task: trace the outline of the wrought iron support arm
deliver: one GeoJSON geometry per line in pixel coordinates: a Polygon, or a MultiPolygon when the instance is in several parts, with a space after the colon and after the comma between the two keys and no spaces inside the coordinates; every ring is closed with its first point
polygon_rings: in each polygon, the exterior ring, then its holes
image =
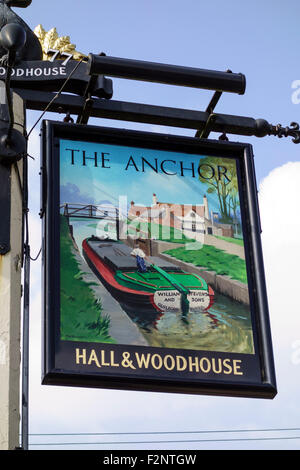
{"type": "Polygon", "coordinates": [[[297,144],[300,143],[300,131],[299,124],[295,122],[291,122],[290,127],[282,127],[281,123],[276,125],[277,126],[270,125],[270,130],[269,135],[272,135],[280,137],[278,138],[287,137],[293,137],[292,141],[297,144]]]}
{"type": "MultiPolygon", "coordinates": [[[[210,114],[207,112],[165,107],[120,101],[112,100],[95,99],[90,114],[91,117],[97,117],[117,120],[155,124],[188,129],[201,130],[205,129],[210,114]]],[[[292,122],[290,127],[283,127],[279,124],[274,126],[264,119],[256,119],[249,117],[215,113],[209,123],[209,131],[213,132],[249,136],[264,137],[270,135],[281,137],[293,137],[293,143],[300,143],[300,133],[299,124],[292,122]]],[[[81,115],[85,102],[84,97],[66,94],[61,94],[52,103],[48,110],[50,112],[81,115]]],[[[50,92],[37,91],[21,89],[14,89],[25,101],[27,109],[43,111],[48,104],[52,101],[55,94],[50,92]]]]}

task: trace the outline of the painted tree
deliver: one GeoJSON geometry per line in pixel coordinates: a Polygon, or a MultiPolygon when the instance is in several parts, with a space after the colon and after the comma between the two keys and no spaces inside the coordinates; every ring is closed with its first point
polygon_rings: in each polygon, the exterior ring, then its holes
{"type": "Polygon", "coordinates": [[[230,189],[229,202],[228,200],[230,210],[234,211],[233,212],[233,218],[236,222],[237,218],[237,211],[240,205],[239,201],[239,197],[238,188],[234,186],[233,186],[231,190],[230,189]]]}
{"type": "Polygon", "coordinates": [[[201,182],[208,186],[207,193],[210,194],[215,193],[218,198],[221,221],[224,223],[231,223],[233,218],[236,218],[237,210],[239,206],[239,200],[238,185],[236,167],[236,161],[232,159],[227,159],[207,156],[200,160],[198,169],[199,179],[201,182]]]}

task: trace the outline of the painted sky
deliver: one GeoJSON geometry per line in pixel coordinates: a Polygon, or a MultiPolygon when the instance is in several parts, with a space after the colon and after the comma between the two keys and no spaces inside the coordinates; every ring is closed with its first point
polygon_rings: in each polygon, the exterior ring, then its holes
{"type": "MultiPolygon", "coordinates": [[[[157,195],[158,201],[184,205],[203,204],[203,196],[207,194],[209,205],[209,210],[219,212],[218,199],[216,193],[208,194],[207,190],[209,186],[200,181],[197,171],[199,164],[204,156],[158,150],[147,149],[88,142],[73,141],[60,139],[60,167],[61,203],[70,202],[97,204],[106,199],[115,205],[119,206],[119,198],[126,198],[129,205],[132,200],[136,205],[151,206],[153,192],[157,195]]],[[[223,164],[225,168],[228,160],[224,159],[223,164]]],[[[228,178],[230,174],[228,169],[228,178]]]]}
{"type": "MultiPolygon", "coordinates": [[[[253,144],[263,233],[262,238],[278,389],[278,396],[273,400],[248,399],[94,390],[41,386],[41,259],[31,265],[30,376],[30,433],[136,432],[140,435],[90,436],[30,436],[31,449],[100,449],[298,449],[300,416],[299,401],[300,377],[300,323],[298,291],[300,257],[299,184],[300,172],[299,147],[286,138],[267,137],[263,138],[229,136],[230,140],[248,142],[253,144]],[[140,433],[148,431],[179,432],[172,435],[147,436],[140,433]],[[219,432],[224,431],[280,429],[287,431],[261,432],[219,432]],[[82,444],[62,445],[81,441],[101,442],[90,446],[82,444]],[[106,444],[114,440],[132,442],[127,444],[106,444]],[[159,440],[180,442],[150,443],[159,440]],[[182,430],[199,433],[182,434],[182,430]],[[137,440],[149,442],[138,445],[137,440]]],[[[109,2],[70,0],[53,0],[49,3],[33,1],[30,8],[18,11],[32,28],[41,23],[47,31],[56,25],[59,35],[69,35],[79,51],[97,53],[104,51],[107,55],[218,70],[230,70],[246,74],[247,86],[245,96],[223,94],[215,112],[268,119],[273,124],[289,125],[293,121],[299,122],[300,106],[295,99],[295,81],[300,79],[299,60],[299,27],[300,5],[297,0],[289,0],[284,9],[280,0],[255,0],[244,2],[236,0],[205,2],[170,0],[127,0],[113,0],[109,2]]],[[[114,79],[114,99],[190,109],[205,110],[212,92],[114,79]]],[[[33,258],[38,252],[41,244],[39,210],[39,127],[31,135],[29,152],[36,160],[30,159],[30,198],[31,250],[33,258]]],[[[91,119],[90,124],[146,130],[193,136],[194,131],[98,119],[91,119]]],[[[28,129],[34,124],[41,112],[29,112],[28,129]]],[[[47,113],[46,118],[61,121],[64,116],[47,113]]],[[[220,137],[213,133],[210,138],[220,137]]]]}

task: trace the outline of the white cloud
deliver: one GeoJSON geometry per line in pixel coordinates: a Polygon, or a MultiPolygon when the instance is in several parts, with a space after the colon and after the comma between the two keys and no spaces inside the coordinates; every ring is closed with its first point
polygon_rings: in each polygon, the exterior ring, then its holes
{"type": "Polygon", "coordinates": [[[278,331],[274,329],[274,334],[279,336],[280,343],[284,342],[289,343],[293,339],[300,339],[300,310],[298,302],[300,254],[300,222],[299,211],[300,189],[299,181],[300,177],[300,162],[290,162],[272,171],[266,179],[262,181],[259,192],[260,208],[262,227],[262,239],[271,318],[274,327],[278,327],[278,331]]]}
{"type": "MultiPolygon", "coordinates": [[[[292,243],[298,245],[300,237],[299,210],[300,183],[300,162],[290,162],[280,167],[275,169],[262,181],[259,189],[260,199],[260,208],[262,221],[263,237],[270,237],[272,240],[270,247],[281,245],[288,246],[292,243]]],[[[266,244],[265,249],[269,249],[266,244]]]]}
{"type": "Polygon", "coordinates": [[[272,334],[278,386],[278,400],[281,405],[281,411],[286,408],[286,418],[293,420],[295,416],[299,414],[298,410],[297,397],[300,384],[299,380],[300,364],[295,358],[299,358],[300,322],[300,311],[298,297],[299,289],[300,243],[300,222],[299,213],[300,187],[299,183],[300,173],[300,162],[290,162],[272,171],[261,183],[259,194],[261,219],[263,232],[262,239],[272,334]],[[286,404],[281,403],[285,397],[286,404]]]}

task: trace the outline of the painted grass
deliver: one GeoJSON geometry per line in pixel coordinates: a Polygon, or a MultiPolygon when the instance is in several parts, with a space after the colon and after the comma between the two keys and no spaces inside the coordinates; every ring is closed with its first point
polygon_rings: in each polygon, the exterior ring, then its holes
{"type": "Polygon", "coordinates": [[[61,215],[60,220],[60,248],[61,264],[60,277],[61,327],[61,340],[94,342],[115,343],[116,341],[110,337],[109,332],[110,318],[103,315],[101,305],[95,298],[89,286],[82,278],[84,273],[79,269],[76,259],[73,253],[73,245],[65,218],[61,215]]]}
{"type": "Polygon", "coordinates": [[[214,271],[220,275],[226,275],[234,279],[246,284],[247,280],[246,266],[245,261],[237,256],[229,254],[212,246],[207,245],[203,245],[203,248],[196,250],[186,250],[185,247],[181,247],[163,252],[177,259],[194,264],[194,265],[203,267],[210,271],[214,271]]]}

